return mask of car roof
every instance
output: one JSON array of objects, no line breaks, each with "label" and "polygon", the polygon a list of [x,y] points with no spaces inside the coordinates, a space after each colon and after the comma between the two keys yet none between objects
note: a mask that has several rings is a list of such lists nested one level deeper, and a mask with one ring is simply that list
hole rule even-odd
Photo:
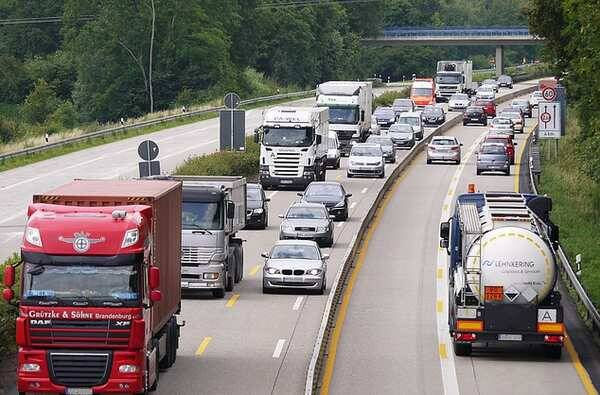
[{"label": "car roof", "polygon": [[336,185],[341,187],[343,185],[339,182],[335,181],[314,181],[310,183],[309,184],[307,187],[313,185]]},{"label": "car roof", "polygon": [[291,240],[279,240],[275,242],[273,246],[284,245],[298,245],[313,246],[318,247],[318,245],[315,241],[311,240],[310,240],[289,239]]},{"label": "car roof", "polygon": [[291,204],[289,208],[296,207],[319,208],[325,208],[325,207],[322,203],[302,202],[295,202]]},{"label": "car roof", "polygon": [[419,117],[421,114],[421,112],[413,111],[409,112],[405,112],[400,115],[400,118],[407,117]]}]

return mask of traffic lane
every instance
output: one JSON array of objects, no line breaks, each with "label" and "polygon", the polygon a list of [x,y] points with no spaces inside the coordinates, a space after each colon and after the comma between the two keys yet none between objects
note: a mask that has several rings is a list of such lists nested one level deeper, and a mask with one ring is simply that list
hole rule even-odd
[{"label": "traffic lane", "polygon": [[[565,349],[560,361],[549,360],[543,353],[541,347],[531,347],[524,345],[506,345],[508,346],[482,348],[474,347],[473,357],[455,357],[456,369],[460,387],[464,392],[476,391],[487,394],[526,393],[546,393],[555,394],[574,393],[585,393],[585,390]],[[512,166],[511,177],[492,174],[476,175],[476,157],[472,156],[467,162],[463,173],[458,184],[458,193],[466,192],[468,183],[474,183],[479,191],[514,191],[516,166]],[[525,144],[527,133],[515,135],[517,143],[517,153],[521,152]],[[515,159],[520,168],[528,165],[526,158],[517,155]],[[526,132],[530,132],[535,123],[535,118],[526,119]]]}]

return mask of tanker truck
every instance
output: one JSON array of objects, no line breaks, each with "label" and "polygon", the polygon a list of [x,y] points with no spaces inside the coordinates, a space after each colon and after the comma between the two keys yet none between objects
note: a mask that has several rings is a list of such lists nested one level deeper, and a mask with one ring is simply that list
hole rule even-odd
[{"label": "tanker truck", "polygon": [[564,338],[563,311],[561,304],[561,295],[557,289],[557,269],[554,252],[558,246],[558,228],[550,221],[551,199],[545,196],[498,192],[462,194],[458,197],[452,217],[440,225],[440,247],[445,248],[450,256],[448,271],[449,299],[448,304],[448,321],[455,354],[461,356],[470,355],[473,345],[503,345],[516,343],[542,346],[547,357],[559,359],[561,355]]}]

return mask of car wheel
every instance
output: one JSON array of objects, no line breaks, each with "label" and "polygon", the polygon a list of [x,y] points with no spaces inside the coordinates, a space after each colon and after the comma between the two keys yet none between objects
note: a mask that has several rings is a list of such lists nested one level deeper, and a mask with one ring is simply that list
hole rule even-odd
[{"label": "car wheel", "polygon": [[453,347],[455,355],[460,356],[470,356],[472,351],[472,345],[468,343],[463,343],[453,342]]},{"label": "car wheel", "polygon": [[230,274],[229,271],[226,274],[225,283],[226,281],[225,289],[228,293],[229,292],[233,291],[234,287],[234,278],[233,274]]},{"label": "car wheel", "polygon": [[510,176],[510,169],[509,169],[505,171],[505,175],[508,176]]},{"label": "car wheel", "polygon": [[322,285],[320,289],[316,291],[316,294],[319,295],[323,295],[325,291],[326,284],[325,283],[325,279],[323,279]]},{"label": "car wheel", "polygon": [[488,122],[487,124],[487,119],[484,123],[483,121],[483,126],[487,126]]},{"label": "car wheel", "polygon": [[456,165],[460,165],[461,163],[461,159],[459,159],[456,161]]},{"label": "car wheel", "polygon": [[339,169],[340,167],[341,160],[342,159],[338,158],[336,163],[334,169]]}]

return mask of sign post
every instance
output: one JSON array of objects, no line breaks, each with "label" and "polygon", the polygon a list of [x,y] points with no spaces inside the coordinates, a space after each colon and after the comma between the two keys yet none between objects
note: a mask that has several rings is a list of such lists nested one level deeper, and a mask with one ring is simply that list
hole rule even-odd
[{"label": "sign post", "polygon": [[224,102],[226,109],[220,112],[220,150],[245,151],[245,111],[237,109],[239,106],[241,101],[239,96],[235,93],[227,93],[224,98]]},{"label": "sign post", "polygon": [[160,175],[160,162],[155,160],[159,153],[159,147],[154,141],[150,140],[144,140],[138,147],[138,154],[143,161],[138,163],[140,178],[152,176],[156,175]]}]

